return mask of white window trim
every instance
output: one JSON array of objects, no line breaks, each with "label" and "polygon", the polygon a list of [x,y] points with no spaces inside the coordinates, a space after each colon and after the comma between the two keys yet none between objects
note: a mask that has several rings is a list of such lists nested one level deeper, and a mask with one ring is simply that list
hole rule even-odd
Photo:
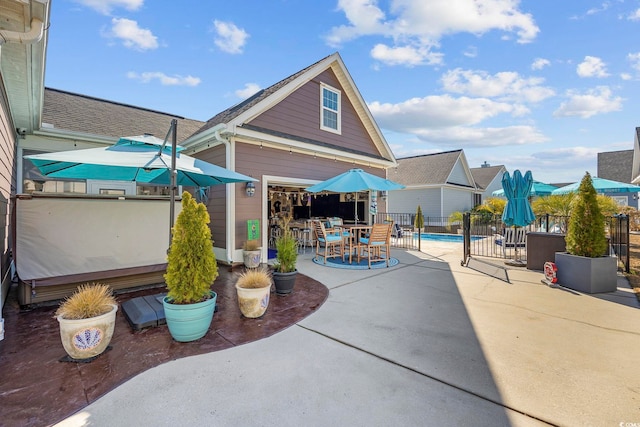
[{"label": "white window trim", "polygon": [[[341,134],[341,91],[328,85],[324,83],[320,83],[320,129],[337,134]],[[323,93],[325,89],[332,92],[336,93],[338,96],[338,102],[337,111],[329,109],[327,110],[337,113],[337,129],[332,128],[330,127],[324,126],[324,120],[323,113],[326,107],[324,107],[323,102]]]}]

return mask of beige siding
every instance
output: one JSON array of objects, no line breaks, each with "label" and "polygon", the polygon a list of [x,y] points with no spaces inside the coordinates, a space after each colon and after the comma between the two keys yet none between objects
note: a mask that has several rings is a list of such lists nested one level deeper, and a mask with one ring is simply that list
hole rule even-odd
[{"label": "beige siding", "polygon": [[16,146],[14,126],[10,115],[6,92],[5,93],[4,86],[0,81],[0,285],[4,285],[0,294],[3,297],[0,301],[0,307],[4,304],[9,282],[2,282],[10,266],[10,238],[11,234],[10,221],[10,216],[11,208],[10,201],[16,187],[16,164],[15,160]]},{"label": "beige siding", "polygon": [[[316,78],[295,91],[280,103],[255,118],[248,124],[284,133],[314,140],[377,156],[380,154],[365,129],[332,70],[327,70]],[[337,134],[320,129],[320,83],[324,83],[341,91],[341,104],[342,112],[341,134]]]}]

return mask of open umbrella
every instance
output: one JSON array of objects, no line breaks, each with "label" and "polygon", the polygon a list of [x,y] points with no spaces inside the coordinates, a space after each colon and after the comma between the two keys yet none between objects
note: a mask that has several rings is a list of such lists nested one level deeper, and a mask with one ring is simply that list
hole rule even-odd
[{"label": "open umbrella", "polygon": [[[535,220],[535,216],[529,203],[528,199],[533,183],[532,173],[528,170],[523,177],[519,170],[515,170],[512,178],[507,171],[502,178],[502,182],[504,193],[507,198],[507,203],[503,212],[502,221],[506,226],[523,227],[531,223]],[[518,246],[516,243],[515,248],[515,260],[513,264],[519,266],[524,264],[518,259]]]},{"label": "open umbrella", "polygon": [[[551,193],[558,188],[552,185],[544,183],[538,181],[534,181],[530,192],[530,196],[540,196],[553,194]],[[500,189],[492,192],[492,196],[501,197],[505,197],[504,189]]]},{"label": "open umbrella", "polygon": [[[594,187],[597,193],[633,193],[640,192],[640,186],[627,183],[609,180],[603,178],[593,177],[592,179]],[[578,192],[579,187],[581,182],[579,180],[578,182],[559,188],[553,191],[552,194],[564,194]]]},{"label": "open umbrella", "polygon": [[[173,119],[165,140],[147,135],[120,138],[116,144],[108,147],[47,153],[26,156],[39,170],[43,175],[53,178],[134,181],[144,183],[169,185],[171,189],[170,210],[170,229],[174,222],[175,197],[178,185],[204,187],[219,184],[254,181],[255,179],[180,153],[184,149],[176,144],[177,120]],[[167,145],[170,133],[173,141]]]},{"label": "open umbrella", "polygon": [[355,203],[355,222],[358,223],[357,210],[357,193],[360,191],[370,190],[385,191],[402,189],[404,186],[387,179],[376,176],[366,172],[361,169],[351,169],[343,173],[327,180],[306,188],[306,191],[314,193],[325,191],[340,193],[356,192]]}]

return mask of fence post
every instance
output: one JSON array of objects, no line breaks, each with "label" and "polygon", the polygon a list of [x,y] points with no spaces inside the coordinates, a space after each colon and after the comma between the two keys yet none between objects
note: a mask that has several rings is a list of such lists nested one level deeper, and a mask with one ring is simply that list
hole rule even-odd
[{"label": "fence post", "polygon": [[626,273],[630,273],[630,227],[629,220],[630,216],[629,215],[625,215],[626,223],[626,235],[625,233],[626,239],[626,256],[625,271]]},{"label": "fence post", "polygon": [[463,215],[463,258],[464,256],[463,262],[466,264],[470,256],[470,213],[466,211]]}]

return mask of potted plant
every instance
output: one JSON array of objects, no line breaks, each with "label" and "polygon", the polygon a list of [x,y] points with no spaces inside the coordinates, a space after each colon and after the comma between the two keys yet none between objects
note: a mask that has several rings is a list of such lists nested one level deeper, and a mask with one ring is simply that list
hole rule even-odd
[{"label": "potted plant", "polygon": [[566,287],[583,292],[590,293],[612,292],[617,290],[617,257],[607,255],[608,244],[605,232],[604,216],[599,207],[596,194],[590,174],[586,173],[581,182],[577,195],[573,201],[566,238],[566,252],[555,252],[555,259],[558,283]]},{"label": "potted plant", "polygon": [[283,220],[282,234],[278,236],[275,242],[276,250],[276,260],[273,266],[273,278],[277,294],[282,295],[290,294],[293,290],[297,274],[296,266],[297,258],[297,241],[289,228],[289,222],[290,218],[285,217]]},{"label": "potted plant", "polygon": [[421,236],[422,230],[424,226],[424,219],[420,205],[418,205],[417,208],[416,214],[414,220],[414,227],[417,228],[418,232],[417,236],[418,240],[418,249],[420,252],[421,248]]},{"label": "potted plant", "polygon": [[246,240],[243,245],[243,260],[245,267],[250,268],[256,268],[260,265],[261,259],[261,249],[257,240]]},{"label": "potted plant", "polygon": [[217,295],[210,287],[218,276],[216,259],[213,250],[213,244],[209,227],[210,217],[204,204],[196,202],[189,192],[185,191],[182,196],[182,209],[172,230],[172,240],[168,255],[167,271],[164,276],[168,291],[163,301],[166,322],[173,338],[180,342],[194,341],[204,336],[208,330],[213,317]]},{"label": "potted plant", "polygon": [[271,272],[267,267],[248,269],[241,273],[235,285],[237,292],[239,307],[244,316],[250,318],[257,318],[262,316],[268,307],[272,280]]},{"label": "potted plant", "polygon": [[64,348],[71,359],[78,360],[83,360],[98,356],[105,351],[113,335],[118,306],[110,288],[106,285],[98,283],[87,283],[82,285],[69,297],[62,302],[56,312],[56,317],[59,323],[61,340]]}]

